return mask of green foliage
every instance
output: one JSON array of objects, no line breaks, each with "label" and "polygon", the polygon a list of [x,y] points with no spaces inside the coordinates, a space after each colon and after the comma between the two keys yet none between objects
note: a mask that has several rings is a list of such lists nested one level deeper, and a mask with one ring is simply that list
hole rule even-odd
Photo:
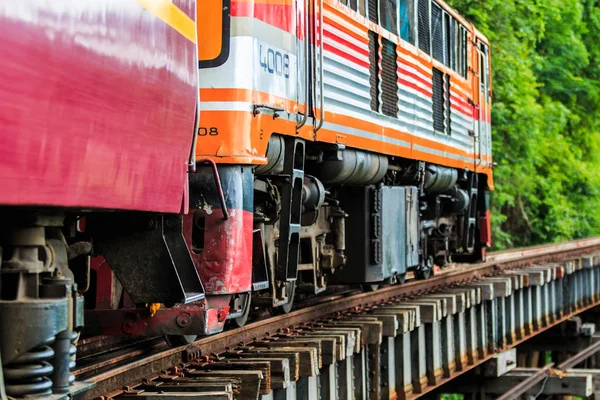
[{"label": "green foliage", "polygon": [[443,394],[438,398],[441,400],[464,400],[465,396],[461,394]]},{"label": "green foliage", "polygon": [[600,0],[449,0],[451,4],[489,38],[492,48],[493,90],[493,144],[494,160],[498,165],[494,171],[496,190],[493,195],[493,217],[495,248],[501,248],[559,241],[600,234],[600,147],[600,22]]}]

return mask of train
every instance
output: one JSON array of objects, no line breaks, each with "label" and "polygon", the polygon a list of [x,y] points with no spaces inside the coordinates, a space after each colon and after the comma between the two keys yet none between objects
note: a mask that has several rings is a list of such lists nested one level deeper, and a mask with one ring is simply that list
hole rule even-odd
[{"label": "train", "polygon": [[361,285],[365,288],[402,283],[409,272],[421,280],[448,263],[482,261],[491,244],[490,196],[493,186],[491,143],[491,50],[486,36],[441,0],[3,0],[0,4],[0,46],[3,56],[0,83],[0,321],[1,389],[10,397],[41,396],[66,397],[73,392],[76,345],[82,335],[164,336],[171,346],[183,345],[231,326],[244,326],[253,308],[282,314],[291,311],[295,298],[316,296],[332,285]]}]

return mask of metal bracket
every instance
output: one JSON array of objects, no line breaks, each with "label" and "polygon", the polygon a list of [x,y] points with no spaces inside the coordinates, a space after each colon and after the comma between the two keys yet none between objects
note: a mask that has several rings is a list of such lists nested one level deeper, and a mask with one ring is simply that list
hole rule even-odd
[{"label": "metal bracket", "polygon": [[253,116],[256,116],[261,113],[260,109],[265,109],[269,110],[273,112],[273,119],[275,119],[279,117],[279,112],[283,112],[285,110],[282,108],[276,107],[264,104],[253,104]]}]

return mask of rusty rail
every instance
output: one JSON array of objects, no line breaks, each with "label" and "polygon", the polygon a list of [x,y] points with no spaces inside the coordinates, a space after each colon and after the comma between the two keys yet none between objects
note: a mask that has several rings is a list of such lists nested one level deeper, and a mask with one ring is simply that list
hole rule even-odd
[{"label": "rusty rail", "polygon": [[[429,280],[409,282],[403,285],[387,287],[374,292],[351,295],[335,299],[294,311],[289,314],[266,319],[252,323],[242,328],[203,338],[189,346],[173,349],[162,349],[150,350],[146,356],[123,366],[92,376],[85,377],[87,381],[95,383],[96,387],[85,394],[83,398],[91,398],[108,393],[117,389],[116,394],[123,393],[122,387],[136,383],[142,378],[156,378],[159,372],[169,370],[174,366],[189,363],[199,359],[208,359],[211,354],[223,353],[228,349],[243,347],[256,342],[257,339],[287,332],[289,327],[299,327],[319,321],[340,319],[347,315],[363,316],[379,304],[398,304],[418,298],[433,298],[432,293],[452,287],[463,287],[486,277],[502,276],[510,270],[528,267],[536,265],[567,260],[600,250],[600,238],[592,238],[562,244],[541,246],[490,255],[488,262],[474,266],[456,266]],[[466,365],[439,379],[434,379],[435,385],[425,383],[419,393],[414,393],[406,397],[419,397],[492,356],[493,352],[477,358],[477,362]],[[574,313],[567,310],[561,318],[552,318],[552,322],[531,331],[536,334],[563,320]],[[583,304],[574,311],[579,312],[597,303]],[[510,345],[515,345],[531,335],[525,335],[522,339],[514,340]]]}]

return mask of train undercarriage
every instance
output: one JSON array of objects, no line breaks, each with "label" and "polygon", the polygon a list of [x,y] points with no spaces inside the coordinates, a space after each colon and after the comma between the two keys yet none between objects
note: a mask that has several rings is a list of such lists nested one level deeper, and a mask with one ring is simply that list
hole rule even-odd
[{"label": "train undercarriage", "polygon": [[[273,135],[267,152],[268,164],[256,167],[239,165],[199,165],[197,173],[190,176],[190,214],[174,215],[149,213],[36,210],[5,210],[3,220],[0,317],[2,325],[20,327],[3,336],[1,346],[7,392],[15,396],[48,391],[52,382],[67,391],[73,376],[67,371],[74,365],[74,346],[80,333],[144,336],[164,335],[171,346],[187,344],[199,336],[220,332],[226,325],[243,326],[251,309],[269,309],[276,313],[290,312],[296,296],[315,296],[331,285],[371,285],[403,283],[407,272],[412,270],[419,279],[428,277],[434,265],[441,267],[453,261],[475,261],[484,258],[489,232],[485,184],[476,174],[413,160],[397,159],[361,151]],[[17,373],[23,365],[37,365],[35,373],[23,376]],[[26,312],[28,325],[13,322]]]}]

